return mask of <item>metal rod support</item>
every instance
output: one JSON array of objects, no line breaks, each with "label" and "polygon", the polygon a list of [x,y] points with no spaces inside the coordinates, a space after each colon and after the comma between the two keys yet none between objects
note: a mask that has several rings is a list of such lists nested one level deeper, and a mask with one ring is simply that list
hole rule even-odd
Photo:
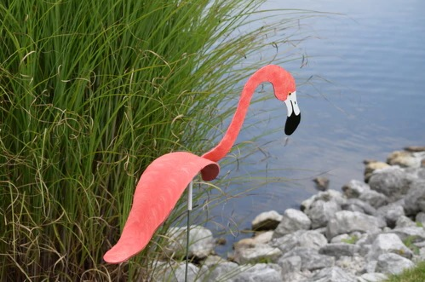
[{"label": "metal rod support", "polygon": [[187,227],[186,254],[186,259],[185,278],[185,282],[187,282],[188,272],[189,254],[190,234],[190,213],[192,210],[193,202],[192,197],[193,199],[193,181],[191,181],[188,188],[188,197],[187,202],[188,200],[187,209]]}]

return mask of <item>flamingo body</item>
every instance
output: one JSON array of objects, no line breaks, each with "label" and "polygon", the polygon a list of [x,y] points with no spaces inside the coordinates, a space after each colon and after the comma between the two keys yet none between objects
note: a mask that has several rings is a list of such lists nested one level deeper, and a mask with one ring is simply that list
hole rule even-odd
[{"label": "flamingo body", "polygon": [[141,251],[149,242],[159,225],[163,223],[177,203],[184,190],[199,171],[205,181],[213,180],[219,174],[219,166],[217,162],[229,152],[235,141],[243,124],[252,96],[258,86],[264,82],[269,82],[273,85],[274,93],[277,99],[285,102],[288,110],[288,116],[285,126],[285,132],[288,136],[293,133],[299,124],[301,116],[296,100],[295,81],[291,74],[279,66],[273,65],[268,65],[255,72],[247,81],[242,91],[238,106],[231,122],[223,138],[218,145],[200,157],[187,152],[176,152],[163,155],[150,164],[141,177],[137,185],[134,195],[133,204],[119,240],[104,256],[104,260],[109,263],[120,263]]},{"label": "flamingo body", "polygon": [[128,259],[142,250],[148,244],[154,233],[167,217],[175,206],[178,200],[187,186],[201,169],[206,168],[207,173],[206,176],[209,181],[213,179],[219,174],[219,168],[218,164],[209,160],[187,152],[175,152],[161,156],[149,165],[142,175],[136,187],[134,195],[133,204],[126,223],[123,229],[122,234],[117,244],[104,255],[104,260],[109,263],[119,263]]}]

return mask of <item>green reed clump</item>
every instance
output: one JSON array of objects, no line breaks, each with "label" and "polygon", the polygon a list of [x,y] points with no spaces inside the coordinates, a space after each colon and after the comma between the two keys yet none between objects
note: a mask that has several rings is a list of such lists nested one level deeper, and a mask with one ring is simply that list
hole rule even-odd
[{"label": "green reed clump", "polygon": [[[0,210],[3,219],[0,223],[0,275],[3,280],[18,281],[42,281],[46,280],[75,281],[131,280],[142,277],[147,281],[154,270],[151,261],[161,255],[161,236],[156,236],[144,253],[126,264],[119,266],[105,264],[102,260],[103,253],[117,240],[130,208],[135,185],[144,168],[159,155],[176,150],[187,150],[198,153],[212,147],[217,125],[231,112],[225,110],[217,116],[217,107],[223,104],[227,95],[233,94],[234,85],[255,68],[253,63],[237,70],[233,68],[265,44],[263,35],[275,27],[259,27],[248,33],[234,35],[245,22],[246,17],[256,9],[261,1],[244,1],[208,0],[192,1],[170,0],[148,1],[132,0],[46,1],[5,0],[0,3]],[[164,234],[172,220],[166,223],[157,233]]]},{"label": "green reed clump", "polygon": [[384,282],[410,282],[425,281],[425,262],[423,261],[422,261],[417,263],[414,267],[406,269],[402,272],[398,274],[394,274],[388,275],[388,279],[384,280]]}]

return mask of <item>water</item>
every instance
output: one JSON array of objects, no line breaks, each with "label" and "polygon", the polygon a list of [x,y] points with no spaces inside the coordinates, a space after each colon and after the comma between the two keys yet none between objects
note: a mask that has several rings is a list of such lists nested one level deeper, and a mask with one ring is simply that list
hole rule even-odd
[{"label": "water", "polygon": [[[212,210],[215,222],[208,225],[216,232],[249,228],[251,220],[259,213],[273,209],[281,212],[290,207],[299,207],[300,202],[316,192],[312,180],[315,176],[322,175],[330,179],[330,188],[338,190],[351,179],[363,180],[364,159],[385,160],[389,153],[409,145],[425,145],[425,0],[360,0],[342,1],[332,0],[320,1],[308,0],[286,1],[270,0],[262,8],[267,9],[294,8],[327,12],[332,14],[301,20],[299,24],[303,32],[313,37],[299,44],[308,56],[308,63],[301,68],[300,60],[283,65],[294,74],[299,85],[297,91],[302,114],[301,125],[294,135],[286,140],[282,131],[277,131],[259,138],[253,147],[258,146],[270,156],[262,161],[266,155],[259,151],[244,159],[238,170],[231,172],[232,177],[240,177],[247,174],[264,178],[253,184],[232,184],[224,191],[238,191],[254,185],[260,187],[246,196],[232,198]],[[248,140],[266,128],[277,128],[284,125],[286,109],[274,99],[251,106],[249,124],[260,123],[244,130],[238,141]],[[225,236],[230,243],[247,235],[236,234]],[[279,184],[272,178],[287,178],[292,180]],[[313,77],[310,83],[306,82],[309,77]],[[260,184],[268,180],[266,185]],[[221,249],[227,250],[228,246]]]}]

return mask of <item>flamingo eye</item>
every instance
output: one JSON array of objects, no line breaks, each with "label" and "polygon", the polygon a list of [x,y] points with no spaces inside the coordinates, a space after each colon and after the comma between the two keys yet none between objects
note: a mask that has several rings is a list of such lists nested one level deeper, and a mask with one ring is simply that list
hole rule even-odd
[{"label": "flamingo eye", "polygon": [[292,93],[293,92],[288,92],[289,97]]}]

